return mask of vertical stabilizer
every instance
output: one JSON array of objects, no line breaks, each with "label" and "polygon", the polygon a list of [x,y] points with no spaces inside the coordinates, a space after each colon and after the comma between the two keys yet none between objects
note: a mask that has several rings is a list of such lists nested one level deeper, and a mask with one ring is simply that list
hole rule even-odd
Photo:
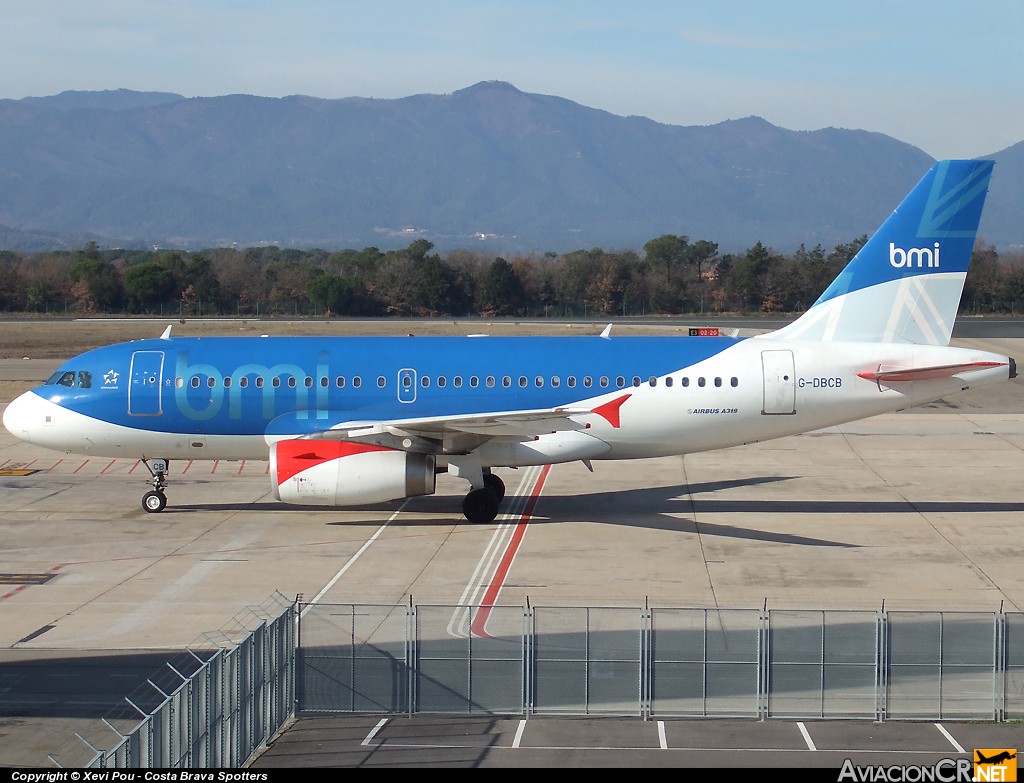
[{"label": "vertical stabilizer", "polygon": [[936,163],[806,313],[793,323],[770,335],[791,339],[948,345],[975,241],[994,161],[951,160]]}]

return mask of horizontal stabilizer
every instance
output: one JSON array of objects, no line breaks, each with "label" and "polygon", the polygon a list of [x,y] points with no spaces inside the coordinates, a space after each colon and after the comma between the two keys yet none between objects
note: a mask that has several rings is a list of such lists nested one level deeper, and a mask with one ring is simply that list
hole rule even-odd
[{"label": "horizontal stabilizer", "polygon": [[858,373],[859,377],[880,383],[913,381],[952,376],[961,373],[982,370],[997,366],[1005,366],[1005,362],[969,362],[968,363],[915,368],[877,370]]}]

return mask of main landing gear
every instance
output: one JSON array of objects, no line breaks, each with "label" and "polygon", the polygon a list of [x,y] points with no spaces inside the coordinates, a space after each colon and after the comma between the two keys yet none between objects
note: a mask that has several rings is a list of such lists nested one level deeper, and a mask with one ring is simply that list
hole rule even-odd
[{"label": "main landing gear", "polygon": [[142,498],[142,508],[149,513],[159,513],[167,506],[167,500],[164,490],[167,485],[166,476],[169,462],[165,459],[153,459],[152,461],[142,458],[142,462],[150,473],[152,477],[152,490],[144,494]]},{"label": "main landing gear", "polygon": [[486,471],[482,476],[483,487],[473,488],[465,497],[462,504],[463,514],[470,523],[485,523],[493,521],[497,515],[500,503],[505,494],[505,484],[498,476]]}]

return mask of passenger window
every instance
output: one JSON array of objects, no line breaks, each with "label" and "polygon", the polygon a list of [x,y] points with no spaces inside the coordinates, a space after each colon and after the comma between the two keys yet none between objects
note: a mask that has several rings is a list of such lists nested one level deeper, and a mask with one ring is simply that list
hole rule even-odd
[{"label": "passenger window", "polygon": [[736,377],[732,377],[730,383],[732,387],[737,387],[738,385],[738,378]]},{"label": "passenger window", "polygon": [[291,388],[295,388],[297,385],[296,377],[292,376],[288,378],[288,386]]},{"label": "passenger window", "polygon": [[79,388],[85,388],[83,389],[91,388],[92,384],[92,374],[87,371],[80,371],[78,374],[78,384]]},{"label": "passenger window", "polygon": [[624,377],[619,375],[616,379],[616,385],[620,388],[624,387],[626,385],[626,381]]},{"label": "passenger window", "polygon": [[313,385],[313,378],[308,376],[304,379],[304,384],[306,388],[311,388]]},{"label": "passenger window", "polygon": [[337,388],[345,388],[345,378],[342,376],[336,376],[336,384]]},{"label": "passenger window", "polygon": [[495,377],[493,376],[487,376],[486,380],[486,384],[488,388],[493,388],[495,385]]},{"label": "passenger window", "polygon": [[672,376],[667,376],[665,380],[665,383],[666,387],[672,387],[674,382],[674,380]]},{"label": "passenger window", "polygon": [[[378,376],[377,381],[377,386],[380,388],[385,388],[386,384],[386,379],[382,376]],[[406,379],[410,385],[412,380],[407,377]]]},{"label": "passenger window", "polygon": [[540,388],[544,386],[544,380],[543,376],[536,376],[535,379],[535,383],[536,387]]},{"label": "passenger window", "polygon": [[[406,375],[402,377],[402,386],[406,389],[410,389],[412,385],[412,380],[411,376]],[[379,376],[378,381],[378,386],[383,387],[383,378]]]},{"label": "passenger window", "polygon": [[681,383],[683,387],[688,387],[690,382],[688,377],[684,377],[681,379]]},{"label": "passenger window", "polygon": [[329,385],[329,380],[326,376],[322,376],[321,378],[320,376],[320,386],[323,388],[327,388]]},{"label": "passenger window", "polygon": [[232,380],[231,376],[225,376],[223,380],[225,389],[226,388],[230,388],[232,385]]},{"label": "passenger window", "polygon": [[520,376],[518,380],[519,385],[522,389],[523,388],[527,387],[528,383],[528,379],[524,376]]},{"label": "passenger window", "polygon": [[555,388],[560,387],[560,379],[557,375],[550,378],[550,385]]},{"label": "passenger window", "polygon": [[571,388],[575,388],[576,384],[576,377],[574,376],[569,376],[567,379],[567,385]]},{"label": "passenger window", "polygon": [[191,388],[200,388],[200,380],[198,376],[193,376],[190,381]]},{"label": "passenger window", "polygon": [[592,386],[593,381],[591,376],[584,376],[583,383],[584,386],[588,388]]},{"label": "passenger window", "polygon": [[265,380],[263,376],[257,376],[255,380],[255,386],[258,388],[263,388],[265,384]]},{"label": "passenger window", "polygon": [[175,387],[178,388],[183,388],[184,384],[184,379],[181,377],[176,377],[175,382]]},{"label": "passenger window", "polygon": [[599,382],[601,387],[608,387],[609,385],[609,378],[606,376],[601,376]]},{"label": "passenger window", "polygon": [[699,377],[697,382],[699,387],[704,387],[706,382],[704,377]]},{"label": "passenger window", "polygon": [[239,386],[242,388],[247,388],[248,384],[249,381],[248,376],[243,376],[243,377],[239,379]]},{"label": "passenger window", "polygon": [[275,376],[272,380],[272,386],[275,388],[279,388],[281,385],[281,380],[280,376]]},{"label": "passenger window", "polygon": [[503,376],[502,383],[503,387],[507,388],[511,387],[511,376]]},{"label": "passenger window", "polygon": [[455,376],[453,379],[453,384],[457,389],[462,387],[463,380],[461,376]]},{"label": "passenger window", "polygon": [[722,386],[722,381],[721,377],[716,377],[714,380],[714,384],[717,388]]},{"label": "passenger window", "polygon": [[354,376],[352,380],[352,386],[355,388],[361,388],[361,376]]},{"label": "passenger window", "polygon": [[210,388],[214,388],[216,384],[216,380],[213,376],[209,376],[207,379],[207,386]]},{"label": "passenger window", "polygon": [[421,386],[424,388],[428,388],[430,385],[430,376],[421,376]]},{"label": "passenger window", "polygon": [[651,387],[655,387],[657,384],[657,379],[655,376],[651,376],[648,382]]},{"label": "passenger window", "polygon": [[437,386],[440,388],[444,388],[446,385],[446,377],[444,376],[439,376],[437,379]]},{"label": "passenger window", "polygon": [[471,387],[476,388],[479,384],[479,380],[477,376],[471,376],[470,379],[470,385]]},{"label": "passenger window", "polygon": [[638,376],[634,376],[632,379],[632,385],[635,387],[639,387],[641,384],[641,378]]}]

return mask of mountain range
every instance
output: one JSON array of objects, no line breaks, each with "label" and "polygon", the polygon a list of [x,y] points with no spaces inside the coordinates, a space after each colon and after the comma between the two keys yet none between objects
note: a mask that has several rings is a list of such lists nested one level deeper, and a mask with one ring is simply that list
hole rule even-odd
[{"label": "mountain range", "polygon": [[[554,96],[526,93],[505,82],[489,80],[448,94],[426,94],[397,99],[228,96],[190,98],[172,93],[109,90],[0,101],[0,248],[26,252],[79,246],[92,239],[103,246],[200,248],[270,244],[303,248],[396,248],[425,237],[438,249],[477,248],[500,253],[638,249],[649,239],[668,233],[717,242],[723,252],[742,251],[759,241],[781,252],[821,244],[826,250],[874,231],[934,161],[921,149],[883,134],[854,129],[786,130],[755,116],[704,126],[674,126],[635,116],[619,116]],[[985,241],[1004,251],[1024,249],[1024,144],[990,154],[997,163],[980,232]]]}]

